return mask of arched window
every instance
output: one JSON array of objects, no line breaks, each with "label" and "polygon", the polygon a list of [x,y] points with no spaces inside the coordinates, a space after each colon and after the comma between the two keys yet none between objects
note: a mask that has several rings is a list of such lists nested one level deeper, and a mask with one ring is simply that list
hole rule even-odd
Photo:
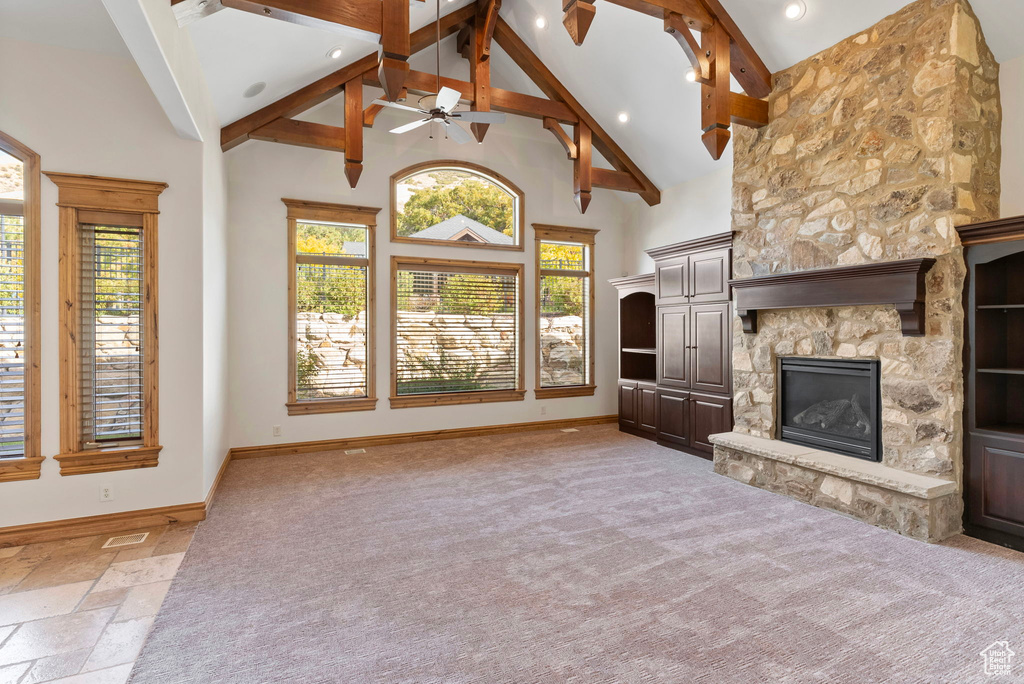
[{"label": "arched window", "polygon": [[7,134],[0,132],[0,410],[0,482],[39,478],[42,458],[40,450],[40,378],[39,374],[40,282],[40,156]]},{"label": "arched window", "polygon": [[495,172],[471,163],[447,160],[424,163],[400,171],[391,177],[392,197],[392,241],[400,242],[469,246],[488,249],[523,250],[523,193],[512,183]]}]

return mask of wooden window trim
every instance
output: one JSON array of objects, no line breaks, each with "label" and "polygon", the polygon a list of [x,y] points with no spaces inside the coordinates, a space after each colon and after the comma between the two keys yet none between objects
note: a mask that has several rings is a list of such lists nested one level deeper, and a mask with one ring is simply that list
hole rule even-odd
[{"label": "wooden window trim", "polygon": [[[390,225],[392,242],[425,245],[456,246],[465,248],[523,252],[525,248],[525,193],[517,186],[499,173],[478,164],[450,159],[425,162],[402,169],[390,177]],[[510,190],[516,199],[517,244],[509,245],[500,245],[421,238],[415,238],[399,236],[397,232],[398,214],[396,210],[397,202],[397,184],[412,175],[435,169],[440,170],[461,170],[483,176]]]},{"label": "wooden window trim", "polygon": [[23,165],[24,202],[22,207],[24,232],[23,275],[24,313],[24,339],[26,358],[24,365],[24,430],[24,457],[17,459],[0,460],[0,482],[39,479],[43,458],[41,451],[41,384],[40,371],[41,297],[40,293],[41,245],[41,167],[40,156],[22,143],[0,131],[0,149],[21,161]]},{"label": "wooden window trim", "polygon": [[[288,365],[288,395],[286,407],[289,416],[375,410],[377,402],[375,380],[376,371],[375,352],[375,238],[379,208],[357,206],[281,198],[287,209],[288,237],[288,336],[289,342]],[[296,235],[298,222],[319,222],[353,224],[365,226],[367,230],[367,259],[343,258],[344,263],[366,266],[367,297],[366,318],[366,368],[367,396],[351,398],[298,400],[295,351],[297,343],[296,315],[297,311],[296,267],[299,260],[296,250]]]},{"label": "wooden window trim", "polygon": [[[596,366],[595,339],[595,246],[598,229],[559,226],[534,223],[535,247],[535,309],[537,320],[536,367],[534,395],[536,399],[548,399],[593,396],[596,390],[595,377]],[[541,387],[541,375],[542,357],[539,325],[541,302],[541,279],[543,275],[564,275],[588,278],[588,312],[590,336],[588,342],[588,366],[587,383],[582,385],[547,387]],[[588,249],[588,271],[555,271],[541,268],[541,242],[566,242],[582,244]]]},{"label": "wooden window trim", "polygon": [[[391,384],[389,401],[391,408],[414,408],[419,407],[515,401],[523,401],[526,391],[524,387],[524,353],[525,337],[523,264],[515,263],[395,256],[391,256],[390,342],[391,350]],[[398,295],[397,278],[398,271],[403,268],[410,268],[422,270],[453,270],[459,272],[516,276],[516,294],[518,302],[517,376],[515,389],[409,395],[397,395],[397,299]]]},{"label": "wooden window trim", "polygon": [[[60,463],[61,476],[156,467],[161,449],[158,432],[159,404],[158,228],[159,196],[167,187],[166,183],[51,172],[44,172],[58,187],[59,224],[59,296],[64,305],[60,307],[60,454],[54,458]],[[144,286],[146,343],[143,348],[143,424],[141,445],[84,450],[81,443],[80,370],[79,364],[80,258],[79,226],[84,221],[101,219],[142,228],[145,267]]]}]

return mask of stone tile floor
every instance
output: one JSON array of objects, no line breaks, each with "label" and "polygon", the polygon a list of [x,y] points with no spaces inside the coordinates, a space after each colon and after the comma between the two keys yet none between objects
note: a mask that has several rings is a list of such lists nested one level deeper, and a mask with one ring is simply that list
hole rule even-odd
[{"label": "stone tile floor", "polygon": [[144,543],[112,549],[101,548],[109,538],[126,532],[0,549],[0,684],[35,684],[41,682],[62,682],[70,684],[122,684],[127,678],[194,533],[195,523],[171,525],[127,532],[150,532]]}]

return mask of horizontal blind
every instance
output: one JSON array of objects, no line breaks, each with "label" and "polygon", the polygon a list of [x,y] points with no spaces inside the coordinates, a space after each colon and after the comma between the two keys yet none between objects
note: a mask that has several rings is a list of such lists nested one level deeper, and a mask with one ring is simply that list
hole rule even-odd
[{"label": "horizontal blind", "polygon": [[540,303],[539,318],[541,387],[561,387],[582,385],[590,383],[589,350],[591,331],[589,292],[588,251],[584,245],[542,242],[540,248]]},{"label": "horizontal blind", "polygon": [[25,338],[24,333],[25,319],[24,296],[24,229],[23,216],[0,215],[0,459],[24,457],[25,407]]},{"label": "horizontal blind", "polygon": [[301,400],[366,396],[366,329],[367,267],[331,264],[299,263],[297,267],[297,292],[300,305],[296,312],[297,356],[297,398]]},{"label": "horizontal blind", "polygon": [[452,270],[414,270],[410,267],[397,270],[396,353],[397,395],[405,395],[514,389],[518,387],[519,329],[516,274],[465,273]]},{"label": "horizontal blind", "polygon": [[144,403],[143,387],[145,331],[144,324],[144,235],[140,227],[82,225],[80,231],[82,258],[81,288],[82,320],[81,350],[82,442],[86,447],[142,439]]},{"label": "horizontal blind", "polygon": [[295,310],[296,358],[296,400],[303,401],[367,396],[367,314],[368,292],[367,227],[338,224],[298,222],[296,229],[296,306]]}]

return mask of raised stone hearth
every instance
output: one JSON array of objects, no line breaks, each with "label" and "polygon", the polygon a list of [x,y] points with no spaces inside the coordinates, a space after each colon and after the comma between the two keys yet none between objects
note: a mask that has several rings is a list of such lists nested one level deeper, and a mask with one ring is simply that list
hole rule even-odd
[{"label": "raised stone hearth", "polygon": [[[778,74],[770,98],[772,122],[762,129],[736,129],[733,174],[734,279],[752,279],[813,270],[919,259],[935,259],[924,280],[923,325],[918,311],[905,331],[908,303],[880,298],[853,300],[841,297],[759,302],[748,308],[746,334],[739,315],[734,319],[734,431],[772,444],[777,426],[777,359],[781,356],[880,360],[882,463],[867,465],[887,475],[884,481],[865,481],[855,458],[839,455],[786,461],[775,446],[753,449],[748,442],[716,445],[716,468],[724,474],[921,539],[936,541],[960,531],[962,514],[963,306],[964,260],[954,227],[998,216],[1001,115],[997,66],[969,4],[963,0],[918,0],[870,28]],[[941,497],[922,497],[899,487],[896,473],[938,481]],[[829,470],[835,458],[855,462],[846,469]],[[756,328],[748,311],[756,308]]]},{"label": "raised stone hearth", "polygon": [[958,518],[949,511],[960,511],[960,496],[957,484],[949,480],[912,473],[873,462],[865,461],[804,446],[732,432],[710,436],[715,446],[715,471],[736,480],[857,518],[923,541],[939,541],[960,531]]}]

